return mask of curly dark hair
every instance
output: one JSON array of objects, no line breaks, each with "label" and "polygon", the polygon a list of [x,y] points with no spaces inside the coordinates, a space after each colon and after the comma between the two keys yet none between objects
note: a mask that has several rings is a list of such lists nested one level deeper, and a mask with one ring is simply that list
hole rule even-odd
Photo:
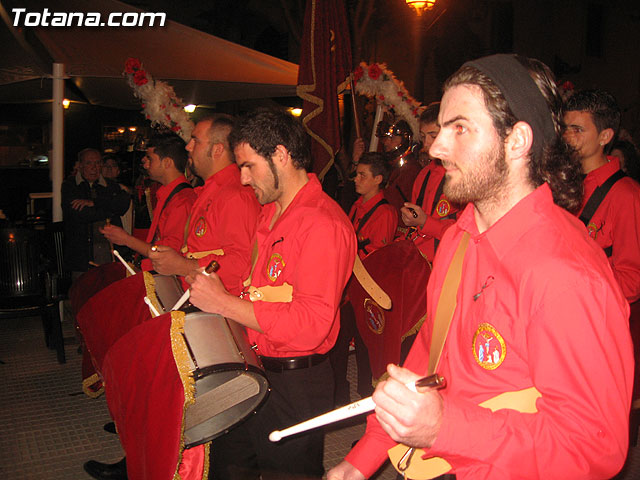
[{"label": "curly dark hair", "polygon": [[[555,203],[571,212],[576,212],[582,204],[583,188],[581,165],[572,158],[573,149],[562,140],[562,133],[564,127],[562,101],[553,74],[545,64],[535,59],[531,59],[521,56],[516,56],[517,60],[527,69],[531,77],[546,100],[550,111],[556,136],[553,142],[546,144],[541,153],[530,151],[529,179],[536,187],[546,182],[550,186]],[[507,137],[518,120],[513,113],[501,91],[491,78],[474,67],[466,65],[462,67],[445,82],[444,91],[459,85],[477,85],[483,93],[485,105],[499,136],[503,140]]]},{"label": "curly dark hair", "polygon": [[239,122],[229,135],[229,142],[232,150],[242,143],[246,143],[261,156],[270,162],[278,144],[284,146],[291,156],[295,168],[309,171],[311,164],[310,139],[304,128],[302,123],[283,110],[261,108],[246,114]]}]

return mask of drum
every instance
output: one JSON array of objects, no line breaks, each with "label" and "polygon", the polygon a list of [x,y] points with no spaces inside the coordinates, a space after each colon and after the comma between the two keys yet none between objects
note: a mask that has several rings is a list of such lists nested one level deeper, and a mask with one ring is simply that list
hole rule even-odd
[{"label": "drum", "polygon": [[[180,282],[175,275],[165,275],[155,274],[153,275],[155,286],[155,290],[156,296],[163,310],[161,313],[168,313],[171,309],[181,297],[183,295],[184,291]],[[185,307],[191,305],[187,303]]]},{"label": "drum", "polygon": [[185,448],[189,448],[209,441],[227,432],[257,410],[266,399],[269,389],[268,382],[258,357],[249,345],[244,327],[234,321],[219,315],[201,312],[195,312],[186,314],[184,330],[184,335],[190,356],[196,391],[195,402],[186,409],[184,431]]}]

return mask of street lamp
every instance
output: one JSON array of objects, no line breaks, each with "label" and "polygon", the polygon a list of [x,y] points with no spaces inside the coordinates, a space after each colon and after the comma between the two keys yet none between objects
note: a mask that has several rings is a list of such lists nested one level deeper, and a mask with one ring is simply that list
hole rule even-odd
[{"label": "street lamp", "polygon": [[418,15],[422,15],[423,11],[432,9],[435,6],[436,0],[405,0],[406,4],[415,9]]}]

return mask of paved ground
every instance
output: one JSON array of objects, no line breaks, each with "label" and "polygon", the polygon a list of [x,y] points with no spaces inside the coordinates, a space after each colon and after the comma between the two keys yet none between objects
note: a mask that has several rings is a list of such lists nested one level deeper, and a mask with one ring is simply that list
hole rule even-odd
[{"label": "paved ground", "polygon": [[[89,458],[112,463],[119,460],[123,454],[117,436],[105,432],[101,426],[110,420],[104,396],[97,399],[88,398],[81,391],[81,356],[77,354],[77,345],[70,320],[63,321],[67,358],[67,364],[57,364],[55,352],[45,347],[39,318],[27,318],[0,322],[0,480],[70,480],[90,478],[81,467]],[[334,426],[328,433],[325,451],[325,466],[329,468],[339,462],[364,430],[363,418]],[[640,479],[640,448],[632,448],[624,471],[615,480]],[[377,475],[377,480],[395,480],[393,469],[389,465]],[[349,367],[349,379],[355,379],[355,363],[351,357]],[[352,390],[352,400],[358,399],[357,394]]]}]

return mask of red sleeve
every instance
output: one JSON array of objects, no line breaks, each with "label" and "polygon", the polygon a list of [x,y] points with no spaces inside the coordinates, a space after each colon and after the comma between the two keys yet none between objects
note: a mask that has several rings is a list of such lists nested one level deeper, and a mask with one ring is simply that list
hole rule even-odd
[{"label": "red sleeve", "polygon": [[251,255],[260,206],[251,192],[245,189],[239,190],[230,188],[225,199],[225,206],[215,211],[216,221],[210,223],[215,226],[216,246],[224,251],[224,255],[216,255],[212,254],[198,259],[198,263],[201,267],[205,267],[213,260],[219,261],[220,266],[219,275],[226,288],[233,294],[239,294],[242,290],[242,282],[249,276]]},{"label": "red sleeve", "polygon": [[454,219],[442,219],[431,216],[427,216],[425,223],[423,227],[419,229],[419,233],[431,237],[441,240],[444,233],[448,228],[457,221]]},{"label": "red sleeve", "polygon": [[456,463],[481,463],[492,467],[493,478],[504,472],[518,472],[517,478],[612,478],[624,463],[628,445],[628,415],[632,384],[629,366],[631,348],[628,328],[623,319],[629,312],[621,312],[620,298],[597,278],[589,282],[575,281],[563,287],[555,285],[556,294],[541,305],[538,312],[529,320],[526,331],[531,377],[542,396],[536,403],[538,413],[530,414],[506,409],[493,412],[482,407],[469,405],[464,399],[444,396],[445,409],[441,429],[428,455],[443,455],[455,467]]},{"label": "red sleeve", "polygon": [[184,242],[185,226],[193,204],[196,198],[195,193],[191,189],[180,192],[171,199],[169,203],[163,211],[158,227],[160,234],[160,238],[156,243],[160,245],[168,246],[174,249],[175,251],[180,252]]},{"label": "red sleeve", "polygon": [[[605,221],[611,221],[612,253],[609,259],[614,275],[628,301],[632,303],[640,298],[640,190],[636,188],[626,188],[629,186],[622,183],[620,187],[626,189],[621,191],[627,194],[623,196],[615,196],[623,201],[617,205],[613,204],[609,206],[609,210]],[[620,205],[625,205],[621,209]]]},{"label": "red sleeve", "polygon": [[[293,274],[284,280],[293,285],[293,298],[291,302],[253,302],[255,316],[270,344],[275,348],[282,348],[294,352],[307,352],[326,353],[335,341],[338,325],[336,319],[342,292],[351,274],[356,254],[356,239],[352,228],[348,223],[323,217],[314,222],[310,219],[295,235],[295,256],[290,254],[286,257],[296,266],[292,269]],[[333,340],[329,339],[330,334],[334,336]]]}]

